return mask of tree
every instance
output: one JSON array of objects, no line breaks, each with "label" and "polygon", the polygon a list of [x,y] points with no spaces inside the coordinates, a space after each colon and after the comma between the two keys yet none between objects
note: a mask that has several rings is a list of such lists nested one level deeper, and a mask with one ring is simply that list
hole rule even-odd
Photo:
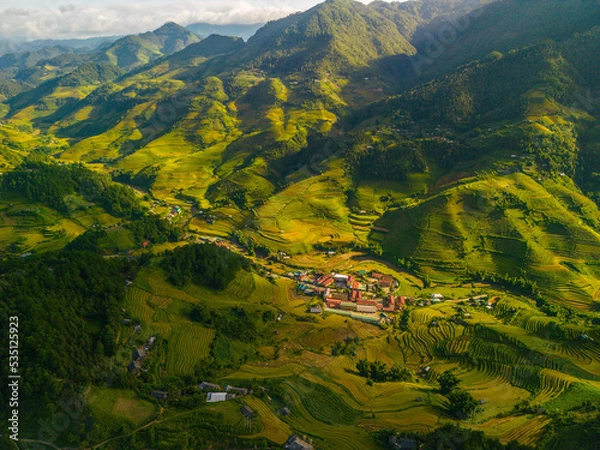
[{"label": "tree", "polygon": [[357,364],[356,367],[360,375],[364,377],[368,377],[369,375],[369,365],[366,359],[360,359]]},{"label": "tree", "polygon": [[387,366],[383,363],[379,361],[376,361],[370,364],[370,374],[372,379],[377,382],[382,382],[387,380],[388,373]]},{"label": "tree", "polygon": [[413,379],[412,372],[407,368],[396,364],[389,370],[387,379],[390,381],[409,381]]},{"label": "tree", "polygon": [[464,420],[473,416],[476,412],[478,408],[478,402],[468,392],[458,389],[456,389],[449,393],[447,397],[449,401],[449,411],[459,419]]},{"label": "tree", "polygon": [[442,395],[446,395],[456,388],[460,382],[460,381],[453,372],[449,371],[445,371],[438,379],[438,383],[440,384],[440,391]]}]

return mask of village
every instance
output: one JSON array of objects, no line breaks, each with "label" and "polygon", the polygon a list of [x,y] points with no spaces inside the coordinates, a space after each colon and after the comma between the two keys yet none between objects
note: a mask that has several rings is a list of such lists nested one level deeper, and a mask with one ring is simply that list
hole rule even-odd
[{"label": "village", "polygon": [[300,295],[321,297],[323,306],[317,305],[310,307],[309,313],[320,314],[324,311],[339,314],[347,315],[360,320],[373,323],[394,322],[394,318],[391,314],[402,311],[407,305],[427,305],[444,301],[444,296],[440,294],[433,294],[429,300],[419,301],[412,297],[406,297],[395,293],[399,286],[399,282],[391,276],[374,271],[369,273],[363,269],[357,272],[345,273],[325,273],[318,271],[286,273],[286,277],[294,279],[298,283],[297,289]]},{"label": "village", "polygon": [[439,292],[417,297],[405,296],[398,293],[400,283],[394,277],[374,271],[369,272],[361,270],[355,272],[339,273],[334,272],[328,273],[319,270],[311,271],[298,271],[285,273],[286,278],[294,280],[297,284],[296,288],[299,295],[313,298],[315,301],[309,303],[308,312],[315,315],[330,313],[347,316],[353,319],[376,325],[395,324],[395,314],[403,311],[407,306],[416,307],[425,307],[448,301],[454,303],[467,302],[472,305],[482,305],[491,311],[494,307],[495,301],[484,294],[461,299],[447,299]]}]

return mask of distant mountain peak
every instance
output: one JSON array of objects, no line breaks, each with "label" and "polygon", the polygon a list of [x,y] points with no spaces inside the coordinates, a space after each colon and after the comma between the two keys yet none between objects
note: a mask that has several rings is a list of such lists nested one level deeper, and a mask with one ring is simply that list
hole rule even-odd
[{"label": "distant mountain peak", "polygon": [[105,51],[100,59],[101,62],[108,62],[116,65],[122,68],[129,69],[146,64],[162,56],[169,55],[184,49],[187,46],[200,40],[196,35],[189,30],[173,22],[167,22],[159,28],[154,31],[141,34],[134,36],[128,36],[118,40]]},{"label": "distant mountain peak", "polygon": [[188,29],[174,22],[170,21],[165,23],[160,27],[152,32],[150,32],[154,34],[175,33],[182,33],[187,34],[191,32]]},{"label": "distant mountain peak", "polygon": [[220,25],[200,22],[188,25],[186,28],[194,33],[201,38],[205,38],[211,35],[216,34],[224,36],[231,36],[240,37],[246,40],[255,34],[257,30],[263,27],[265,23],[245,24],[238,24]]}]

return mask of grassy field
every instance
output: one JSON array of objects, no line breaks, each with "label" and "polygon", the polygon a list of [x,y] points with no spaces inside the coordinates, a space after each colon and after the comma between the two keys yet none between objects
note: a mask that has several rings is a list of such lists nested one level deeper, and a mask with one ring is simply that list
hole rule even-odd
[{"label": "grassy field", "polygon": [[150,420],[157,411],[157,407],[148,401],[140,400],[134,391],[103,388],[94,387],[87,391],[85,395],[86,404],[97,418],[110,426],[116,427],[124,423],[127,423],[134,427],[142,425]]}]

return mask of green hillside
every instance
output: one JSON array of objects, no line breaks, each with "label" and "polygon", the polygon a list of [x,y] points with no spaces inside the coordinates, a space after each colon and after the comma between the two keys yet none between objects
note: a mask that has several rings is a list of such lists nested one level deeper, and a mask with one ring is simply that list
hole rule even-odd
[{"label": "green hillside", "polygon": [[434,75],[439,75],[461,64],[465,64],[474,59],[479,59],[494,51],[504,52],[528,46],[550,39],[559,42],[569,39],[576,33],[586,31],[598,25],[600,18],[600,9],[597,3],[583,0],[555,0],[547,1],[535,0],[529,1],[510,0],[492,2],[476,12],[476,18],[465,21],[465,25],[450,23],[451,28],[456,31],[450,44],[441,44],[443,49],[439,57],[434,50],[427,50],[428,46],[445,39],[438,32],[444,28],[442,24],[435,25],[430,31],[434,37],[423,37],[415,44],[422,53],[422,58],[429,59],[422,67],[425,73],[429,72]]},{"label": "green hillside", "polygon": [[268,24],[257,32],[248,42],[247,58],[256,66],[266,70],[284,71],[311,70],[322,72],[342,72],[366,66],[371,62],[379,58],[399,54],[414,54],[414,48],[398,30],[394,23],[374,9],[351,0],[329,0],[308,11]]}]

